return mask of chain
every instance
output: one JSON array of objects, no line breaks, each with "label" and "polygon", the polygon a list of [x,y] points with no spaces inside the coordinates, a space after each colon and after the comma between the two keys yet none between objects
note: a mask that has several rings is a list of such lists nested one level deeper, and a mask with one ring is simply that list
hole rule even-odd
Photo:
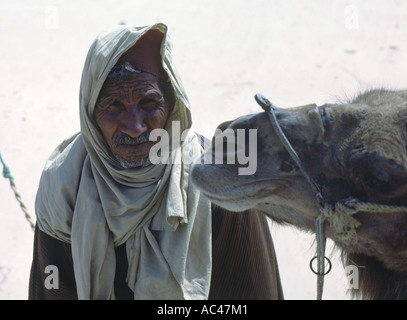
[{"label": "chain", "polygon": [[32,230],[34,230],[35,226],[30,215],[29,214],[25,205],[23,202],[21,197],[17,190],[16,185],[15,185],[13,176],[11,174],[10,170],[6,164],[5,163],[0,152],[0,162],[2,163],[3,167],[3,177],[7,179],[9,179],[11,189],[13,190],[16,199],[20,205],[21,208],[24,214],[26,219],[30,225]]}]

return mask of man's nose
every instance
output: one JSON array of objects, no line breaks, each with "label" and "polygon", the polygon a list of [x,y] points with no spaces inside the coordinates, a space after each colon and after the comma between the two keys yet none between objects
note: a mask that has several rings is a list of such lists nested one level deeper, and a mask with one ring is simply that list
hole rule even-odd
[{"label": "man's nose", "polygon": [[126,112],[122,112],[121,117],[121,131],[126,134],[133,138],[135,138],[139,136],[143,133],[147,131],[147,126],[144,120],[143,114],[136,105],[133,107],[126,108]]}]

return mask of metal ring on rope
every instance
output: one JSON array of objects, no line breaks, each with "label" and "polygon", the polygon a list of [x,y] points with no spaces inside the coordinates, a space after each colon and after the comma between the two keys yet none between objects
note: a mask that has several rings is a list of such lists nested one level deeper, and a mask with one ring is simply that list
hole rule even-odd
[{"label": "metal ring on rope", "polygon": [[318,258],[318,256],[314,256],[316,257],[312,258],[309,265],[312,272],[317,275],[320,276],[324,276],[328,274],[331,271],[332,267],[332,263],[329,258],[328,259],[325,255],[324,258],[328,263],[328,269],[327,271],[323,273],[319,273],[319,272],[314,270],[313,265],[312,265],[314,260]]},{"label": "metal ring on rope", "polygon": [[[256,94],[255,99],[257,102],[263,109],[266,113],[275,132],[280,141],[288,153],[297,165],[305,178],[315,192],[316,200],[320,204],[321,208],[325,208],[327,204],[319,186],[312,176],[303,162],[290,143],[283,131],[276,116],[275,111],[280,109],[272,104],[267,98],[260,94]],[[318,275],[317,290],[317,299],[320,300],[322,299],[324,277],[331,269],[332,265],[329,259],[324,256],[326,239],[324,232],[324,217],[321,210],[321,212],[316,220],[317,250],[317,256],[311,260],[311,270]],[[316,258],[321,259],[323,257],[329,261],[329,268],[328,272],[324,273],[324,263],[318,263],[318,272],[315,272],[312,268],[312,261]]]}]

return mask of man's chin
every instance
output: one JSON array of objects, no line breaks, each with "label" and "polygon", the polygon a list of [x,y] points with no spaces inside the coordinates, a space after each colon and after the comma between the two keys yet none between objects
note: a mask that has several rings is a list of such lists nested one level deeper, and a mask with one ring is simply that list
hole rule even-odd
[{"label": "man's chin", "polygon": [[116,157],[117,160],[120,167],[124,168],[122,169],[127,169],[145,167],[151,165],[151,161],[150,161],[149,157],[144,158],[135,160],[129,160]]}]

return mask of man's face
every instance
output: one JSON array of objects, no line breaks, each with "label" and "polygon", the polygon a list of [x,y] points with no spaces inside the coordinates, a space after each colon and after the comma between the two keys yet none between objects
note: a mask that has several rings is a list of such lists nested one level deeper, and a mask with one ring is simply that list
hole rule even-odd
[{"label": "man's face", "polygon": [[159,83],[159,78],[144,72],[139,73],[134,73],[123,81],[118,81],[114,79],[107,79],[99,95],[98,101],[95,108],[95,119],[112,153],[123,167],[127,168],[141,166],[149,164],[149,152],[154,143],[149,140],[149,135],[152,130],[164,127],[172,106],[171,102],[166,100]]}]

